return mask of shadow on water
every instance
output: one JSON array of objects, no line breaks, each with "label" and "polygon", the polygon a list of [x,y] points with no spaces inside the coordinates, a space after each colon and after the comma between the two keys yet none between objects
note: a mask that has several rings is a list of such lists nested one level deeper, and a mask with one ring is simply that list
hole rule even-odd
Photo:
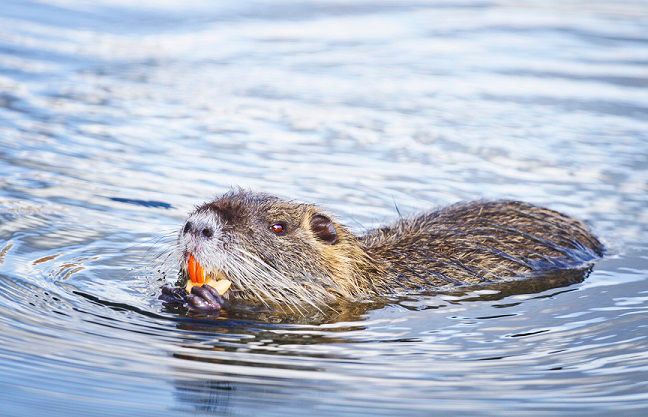
[{"label": "shadow on water", "polygon": [[218,415],[227,415],[231,414],[230,398],[238,388],[236,384],[215,380],[205,380],[174,380],[175,393],[174,394],[180,403],[191,405],[195,412]]}]

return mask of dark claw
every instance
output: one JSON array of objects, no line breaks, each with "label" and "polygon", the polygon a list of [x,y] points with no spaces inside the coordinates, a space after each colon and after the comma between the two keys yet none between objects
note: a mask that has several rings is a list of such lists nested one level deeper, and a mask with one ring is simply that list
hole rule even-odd
[{"label": "dark claw", "polygon": [[174,305],[178,304],[181,305],[185,304],[187,297],[186,291],[182,288],[174,287],[166,285],[162,289],[162,293],[158,298],[166,304],[170,304]]},{"label": "dark claw", "polygon": [[220,295],[216,289],[209,285],[205,285],[202,287],[209,291],[212,295],[212,296],[216,298],[218,302],[222,305],[224,305],[225,301],[225,299]]},{"label": "dark claw", "polygon": [[224,300],[223,299],[214,288],[208,285],[205,285],[201,287],[192,287],[192,294],[199,296],[212,304],[222,305]]},{"label": "dark claw", "polygon": [[198,296],[192,294],[187,297],[188,302],[187,306],[191,312],[209,313],[214,313],[219,311],[221,306],[218,304],[214,304]]},{"label": "dark claw", "polygon": [[201,287],[193,287],[190,295],[187,296],[187,300],[190,311],[203,312],[216,312],[220,310],[225,300],[219,295],[217,291],[208,285],[205,285]]}]

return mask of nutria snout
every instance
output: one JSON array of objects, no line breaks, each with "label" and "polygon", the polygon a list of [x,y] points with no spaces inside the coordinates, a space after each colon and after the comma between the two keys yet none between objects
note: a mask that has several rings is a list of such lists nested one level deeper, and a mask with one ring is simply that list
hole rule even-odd
[{"label": "nutria snout", "polygon": [[[582,222],[555,211],[516,201],[479,201],[457,204],[438,210],[400,219],[393,224],[356,235],[327,212],[315,205],[285,200],[265,193],[231,191],[196,208],[181,228],[178,238],[181,267],[185,271],[188,257],[193,256],[207,275],[225,277],[232,282],[232,289],[223,298],[269,303],[298,307],[307,304],[319,307],[343,299],[350,300],[422,289],[434,290],[470,284],[483,284],[533,276],[548,271],[582,267],[603,255],[603,246]],[[193,297],[201,309],[205,308],[204,292],[195,288]]]}]

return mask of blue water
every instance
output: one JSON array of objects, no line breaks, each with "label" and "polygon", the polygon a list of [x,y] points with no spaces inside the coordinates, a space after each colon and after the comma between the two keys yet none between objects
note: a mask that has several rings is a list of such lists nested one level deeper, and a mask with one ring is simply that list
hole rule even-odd
[{"label": "blue water", "polygon": [[[644,1],[605,2],[595,1],[386,1],[248,2],[81,0],[26,1],[4,0],[0,9],[0,410],[2,416],[367,415],[422,415],[637,416],[648,413],[648,6]],[[534,293],[502,294],[490,290],[458,295],[420,296],[333,316],[285,320],[271,315],[201,319],[164,309],[157,297],[161,284],[174,281],[173,260],[168,259],[174,235],[193,206],[232,187],[241,186],[324,205],[357,232],[397,218],[395,203],[403,214],[476,198],[514,198],[544,205],[588,221],[610,250],[584,282]]]}]

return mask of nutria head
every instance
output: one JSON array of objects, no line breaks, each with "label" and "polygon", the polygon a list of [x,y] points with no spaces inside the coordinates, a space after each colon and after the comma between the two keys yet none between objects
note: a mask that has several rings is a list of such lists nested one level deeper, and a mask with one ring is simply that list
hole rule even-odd
[{"label": "nutria head", "polygon": [[230,192],[212,201],[197,207],[184,224],[179,234],[178,243],[182,256],[181,263],[186,270],[188,256],[193,255],[209,276],[224,276],[233,283],[230,297],[269,303],[283,304],[289,307],[307,304],[319,306],[329,304],[337,298],[350,298],[374,293],[368,270],[376,272],[375,264],[364,251],[356,237],[328,214],[314,205],[283,200],[271,195],[238,190]]}]

